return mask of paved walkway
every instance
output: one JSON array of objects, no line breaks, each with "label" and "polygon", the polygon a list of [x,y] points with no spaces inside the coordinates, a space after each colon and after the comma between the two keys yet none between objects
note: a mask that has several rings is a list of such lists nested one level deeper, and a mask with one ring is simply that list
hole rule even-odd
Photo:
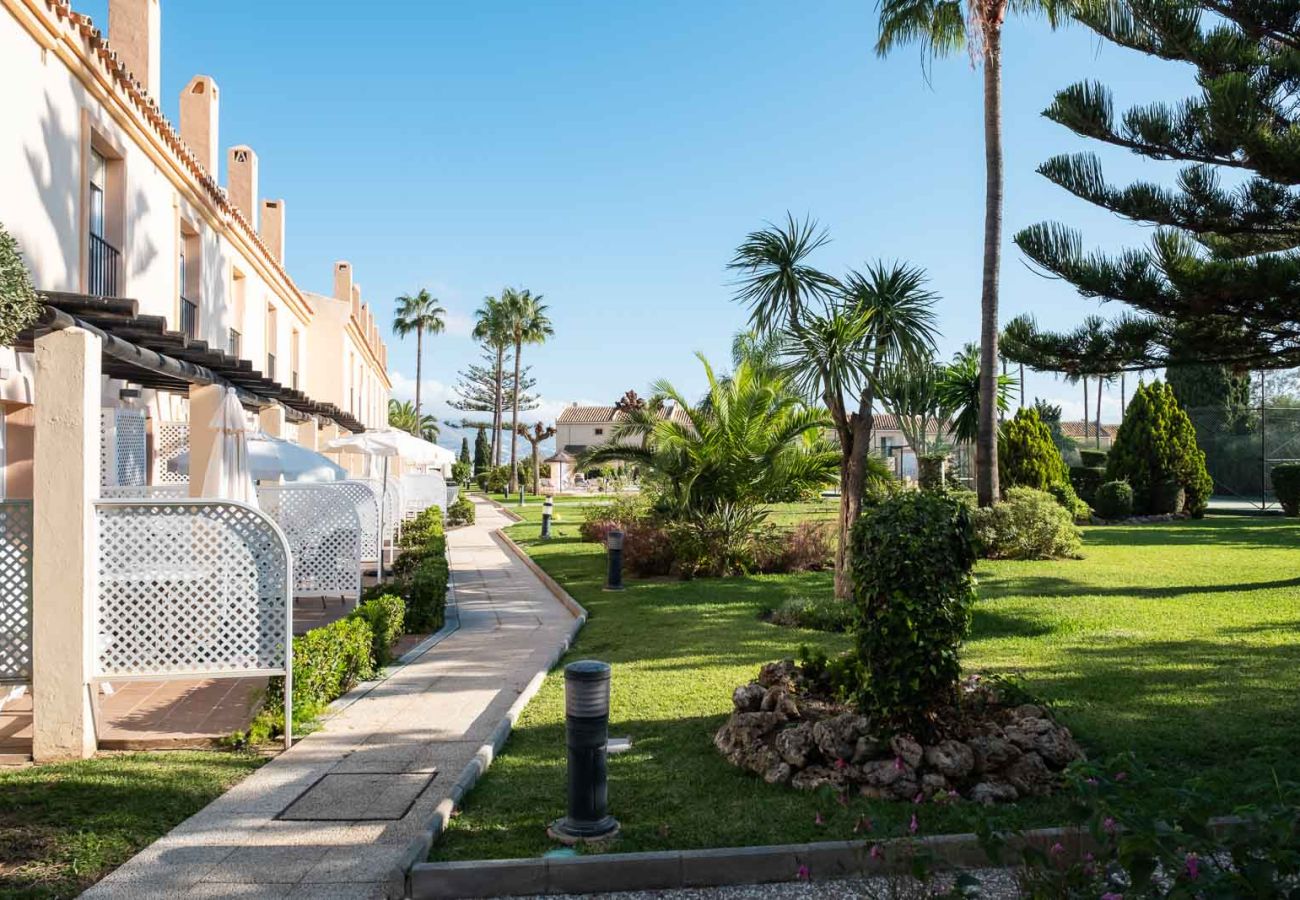
[{"label": "paved walkway", "polygon": [[323,729],[302,740],[92,888],[83,897],[108,898],[368,898],[403,896],[405,868],[423,853],[423,841],[438,808],[451,795],[454,783],[538,672],[547,669],[570,638],[576,621],[524,564],[493,540],[491,533],[509,522],[494,506],[478,502],[476,526],[450,531],[448,539],[459,628],[329,720]]}]

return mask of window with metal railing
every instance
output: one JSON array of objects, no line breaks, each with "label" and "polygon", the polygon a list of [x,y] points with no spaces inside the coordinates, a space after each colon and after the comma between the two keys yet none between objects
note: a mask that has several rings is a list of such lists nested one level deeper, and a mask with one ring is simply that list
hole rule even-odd
[{"label": "window with metal railing", "polygon": [[197,338],[197,327],[198,309],[197,305],[182,295],[180,298],[181,316],[181,330],[188,337],[192,339]]},{"label": "window with metal railing", "polygon": [[266,370],[264,374],[268,379],[274,380],[276,371],[276,356],[272,353],[268,353],[266,359]]},{"label": "window with metal railing", "polygon": [[100,236],[92,231],[89,237],[88,292],[92,295],[114,297],[118,295],[118,275],[120,267],[120,252]]},{"label": "window with metal railing", "polygon": [[240,358],[242,353],[242,334],[237,330],[231,327],[229,334],[227,352],[232,357]]}]

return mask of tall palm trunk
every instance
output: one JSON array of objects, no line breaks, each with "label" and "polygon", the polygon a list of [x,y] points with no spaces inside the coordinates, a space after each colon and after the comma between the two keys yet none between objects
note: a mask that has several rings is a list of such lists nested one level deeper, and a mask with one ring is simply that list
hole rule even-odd
[{"label": "tall palm trunk", "polygon": [[500,434],[503,416],[504,404],[503,371],[504,345],[499,343],[497,349],[494,389],[493,430],[491,445],[491,458],[493,467],[500,466],[501,450]]},{"label": "tall palm trunk", "polygon": [[512,389],[512,416],[509,489],[512,494],[518,489],[517,456],[519,397],[522,339],[517,337],[515,341],[514,370]]},{"label": "tall palm trunk", "polygon": [[1025,404],[1025,368],[1023,363],[1020,363],[1019,366],[1020,408],[1023,408]]},{"label": "tall palm trunk", "polygon": [[421,420],[421,393],[422,371],[422,348],[423,326],[416,328],[417,336],[417,376],[415,390],[415,419],[418,429],[418,424]]},{"label": "tall palm trunk", "polygon": [[1120,421],[1122,424],[1126,408],[1126,372],[1120,372],[1121,394],[1121,406]]},{"label": "tall palm trunk", "polygon": [[980,404],[977,443],[977,491],[979,506],[989,506],[999,498],[997,446],[997,418],[998,301],[1003,197],[1003,163],[1001,121],[1001,64],[1000,53],[1002,5],[996,3],[996,13],[985,13],[990,19],[982,24],[985,33],[984,86],[984,119],[986,162],[986,196],[983,275],[981,310]]},{"label": "tall palm trunk", "polygon": [[1082,380],[1083,386],[1084,409],[1083,424],[1083,437],[1086,442],[1088,436],[1090,416],[1089,409],[1089,401],[1088,380],[1085,375]]},{"label": "tall palm trunk", "polygon": [[1102,391],[1104,380],[1100,375],[1097,379],[1097,396],[1095,412],[1096,422],[1095,433],[1096,441],[1096,445],[1099,449],[1101,445],[1101,435],[1100,437],[1101,420]]}]

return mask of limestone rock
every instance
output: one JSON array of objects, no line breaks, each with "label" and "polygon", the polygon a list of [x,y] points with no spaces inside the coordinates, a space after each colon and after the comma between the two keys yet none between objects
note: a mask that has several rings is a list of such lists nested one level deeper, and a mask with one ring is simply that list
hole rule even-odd
[{"label": "limestone rock", "polygon": [[1007,766],[1001,776],[1018,791],[1021,796],[1036,796],[1048,793],[1052,784],[1053,776],[1037,753],[1029,751]]},{"label": "limestone rock", "polygon": [[921,763],[923,752],[921,745],[915,740],[906,734],[898,734],[893,737],[890,744],[892,751],[913,769]]},{"label": "limestone rock", "polygon": [[736,712],[755,712],[760,711],[762,701],[766,692],[762,685],[754,682],[737,687],[733,693],[733,705]]},{"label": "limestone rock", "polygon": [[799,713],[798,706],[788,690],[783,687],[777,686],[768,689],[762,699],[761,704],[761,710],[765,712],[771,711],[779,712],[788,717],[797,717]]},{"label": "limestone rock", "polygon": [[815,749],[815,743],[812,724],[805,722],[792,728],[788,728],[778,733],[775,742],[776,749],[787,763],[794,768],[802,768],[807,766]]},{"label": "limestone rock", "polygon": [[751,754],[763,744],[763,737],[787,720],[780,712],[750,712],[733,714],[717,733],[714,740],[715,746],[734,763],[740,765],[744,755]]},{"label": "limestone rock", "polygon": [[830,786],[840,790],[844,785],[844,779],[841,773],[824,766],[810,766],[794,774],[791,780],[791,785],[797,789],[804,790],[815,790],[826,786]]},{"label": "limestone rock", "polygon": [[957,779],[966,777],[975,768],[975,755],[971,748],[962,742],[949,739],[927,748],[924,753],[924,758],[927,765],[942,775]]},{"label": "limestone rock", "polygon": [[939,795],[946,794],[950,788],[948,780],[945,776],[936,772],[928,772],[922,776],[921,783],[921,790],[925,797],[930,798]]},{"label": "limestone rock", "polygon": [[761,667],[757,682],[765,688],[769,688],[778,686],[789,687],[793,685],[797,669],[794,660],[788,659],[766,664]]},{"label": "limestone rock", "polygon": [[830,718],[821,720],[813,725],[813,737],[824,758],[830,761],[843,759],[847,762],[853,759],[856,749],[858,740],[868,729],[868,721],[865,717],[853,712],[847,712]]},{"label": "limestone rock", "polygon": [[993,772],[999,770],[1020,756],[1022,752],[1018,747],[1003,738],[982,735],[971,738],[968,743],[973,752],[976,771],[983,773]]},{"label": "limestone rock", "polygon": [[870,760],[880,758],[889,748],[889,743],[872,735],[865,735],[858,738],[852,758],[853,764],[860,764]]},{"label": "limestone rock", "polygon": [[1001,802],[1014,802],[1019,796],[1017,789],[1013,786],[1004,782],[990,781],[985,781],[977,784],[971,789],[969,797],[973,801],[988,806]]}]

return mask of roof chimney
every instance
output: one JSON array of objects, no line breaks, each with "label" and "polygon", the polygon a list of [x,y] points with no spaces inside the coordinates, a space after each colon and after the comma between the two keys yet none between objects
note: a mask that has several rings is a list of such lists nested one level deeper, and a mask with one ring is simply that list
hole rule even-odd
[{"label": "roof chimney", "polygon": [[180,135],[204,169],[215,178],[219,161],[218,127],[219,123],[219,94],[217,85],[211,77],[197,74],[187,84],[180,96]]},{"label": "roof chimney", "polygon": [[263,199],[261,203],[260,214],[260,236],[277,262],[284,264],[285,236],[285,204],[282,199],[272,200]]},{"label": "roof chimney", "polygon": [[256,154],[249,146],[239,145],[233,147],[228,151],[227,172],[228,189],[230,200],[241,212],[250,224],[256,227],[256,200],[258,193],[258,159]]},{"label": "roof chimney", "polygon": [[109,45],[130,73],[144,88],[155,103],[160,103],[161,65],[161,24],[160,0],[109,0]]},{"label": "roof chimney", "polygon": [[334,298],[346,302],[350,301],[353,293],[352,274],[352,268],[349,262],[339,261],[334,264]]}]

